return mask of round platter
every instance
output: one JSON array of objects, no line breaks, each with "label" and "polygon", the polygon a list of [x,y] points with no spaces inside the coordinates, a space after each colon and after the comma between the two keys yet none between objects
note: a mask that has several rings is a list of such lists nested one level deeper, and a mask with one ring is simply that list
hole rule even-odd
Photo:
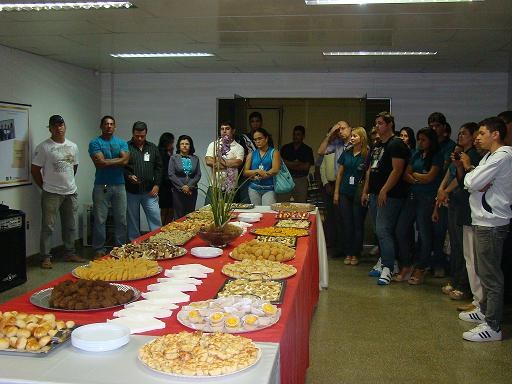
[{"label": "round platter", "polygon": [[[138,278],[134,279],[120,280],[99,280],[101,281],[105,281],[114,283],[118,282],[127,281],[136,281],[145,279],[159,275],[163,270],[164,269],[160,266],[158,266],[158,271],[155,273],[148,276]],[[73,276],[79,279],[84,279],[75,273],[76,268],[71,271],[72,276]],[[84,265],[82,266],[79,267],[84,267],[88,268],[88,265]]]},{"label": "round platter", "polygon": [[[170,257],[160,258],[154,258],[143,256],[146,258],[150,260],[158,261],[163,260],[168,260],[173,259],[184,256],[186,253],[187,255],[187,249],[186,249],[182,247],[177,247],[176,246],[177,250],[176,254]],[[117,256],[115,252],[110,252],[110,256],[116,259],[125,258],[132,258],[130,257],[121,257]]]},{"label": "round platter", "polygon": [[[297,269],[293,266],[284,263],[278,262],[271,262],[267,260],[263,260],[261,264],[270,263],[281,264],[288,267],[289,272],[276,276],[272,276],[270,273],[266,272],[264,267],[256,265],[251,266],[248,259],[245,263],[242,261],[236,261],[235,263],[231,263],[225,264],[222,268],[221,272],[225,275],[229,277],[237,279],[242,278],[250,280],[273,280],[286,279],[293,276],[297,273]],[[235,267],[240,266],[239,271],[232,272],[231,268]],[[269,265],[269,269],[272,264],[267,264]],[[258,261],[254,262],[258,264]]]},{"label": "round platter", "polygon": [[196,375],[187,375],[164,372],[148,366],[145,362],[141,360],[140,356],[138,356],[138,360],[147,368],[157,373],[169,376],[176,377],[188,378],[193,379],[199,379],[203,380],[205,379],[216,378],[234,375],[244,371],[250,368],[259,362],[261,358],[262,353],[260,348],[256,346],[258,353],[256,358],[254,362],[249,365],[238,370],[230,373],[217,375],[202,376]]},{"label": "round platter", "polygon": [[[294,252],[294,256],[289,259],[281,261],[279,262],[285,263],[294,259],[295,259],[296,256]],[[228,252],[230,253],[228,254],[233,260],[240,261],[245,260],[243,259],[236,259],[236,258],[232,256],[232,252]]]},{"label": "round platter", "polygon": [[[269,227],[263,227],[259,228],[255,228],[250,230],[250,233],[254,235],[274,236],[291,237],[301,237],[308,236],[310,235],[308,230],[301,228],[289,228]],[[283,234],[283,235],[278,232],[281,230],[300,230],[304,231],[303,234],[297,235]],[[266,228],[271,228],[270,232],[266,234],[264,233],[258,233],[258,230],[264,229],[268,229]]]},{"label": "round platter", "polygon": [[129,301],[125,303],[113,306],[98,308],[78,310],[65,309],[57,308],[50,307],[49,302],[50,297],[54,287],[44,289],[37,292],[32,295],[29,300],[31,304],[43,309],[66,312],[81,312],[98,311],[113,308],[119,307],[132,302],[136,301],[141,296],[141,292],[137,289],[133,287],[124,284],[110,283],[123,291],[132,290],[134,294],[133,298]]}]

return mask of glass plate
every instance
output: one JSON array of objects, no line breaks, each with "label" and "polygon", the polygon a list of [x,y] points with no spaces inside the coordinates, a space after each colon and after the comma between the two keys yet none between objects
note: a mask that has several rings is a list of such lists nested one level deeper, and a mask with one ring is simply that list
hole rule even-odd
[{"label": "glass plate", "polygon": [[29,299],[30,303],[40,308],[57,311],[68,312],[83,312],[96,311],[114,308],[119,307],[124,305],[135,301],[141,296],[141,292],[137,289],[133,287],[127,285],[115,283],[110,283],[123,291],[133,290],[134,296],[130,301],[125,303],[107,307],[89,309],[77,310],[54,308],[49,306],[49,300],[54,287],[44,289],[37,292],[32,295]]},{"label": "glass plate", "polygon": [[[155,273],[151,275],[134,279],[122,280],[101,280],[99,281],[115,282],[130,281],[134,281],[141,280],[156,276],[163,272],[163,268],[160,266],[158,266],[158,271]],[[75,271],[77,267],[71,271],[72,276],[77,277],[75,278],[87,280],[77,275]],[[84,265],[80,267],[88,267],[88,265]]]}]

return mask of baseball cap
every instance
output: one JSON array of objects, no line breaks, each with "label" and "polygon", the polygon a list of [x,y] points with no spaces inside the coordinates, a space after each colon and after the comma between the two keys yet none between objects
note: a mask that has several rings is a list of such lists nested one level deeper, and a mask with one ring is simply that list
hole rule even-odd
[{"label": "baseball cap", "polygon": [[58,115],[52,115],[49,120],[49,125],[50,127],[55,125],[59,125],[64,123],[64,120],[62,116]]}]

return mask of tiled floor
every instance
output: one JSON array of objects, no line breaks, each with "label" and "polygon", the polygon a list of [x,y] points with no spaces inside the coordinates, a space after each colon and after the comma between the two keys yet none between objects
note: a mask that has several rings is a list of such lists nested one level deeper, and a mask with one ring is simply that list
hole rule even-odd
[{"label": "tiled floor", "polygon": [[[341,259],[329,259],[330,276],[329,289],[321,292],[310,335],[310,363],[307,384],[380,383],[442,383],[457,384],[512,383],[512,312],[510,306],[506,308],[505,340],[501,342],[485,343],[472,343],[464,341],[461,336],[463,332],[473,326],[458,320],[456,308],[458,303],[441,294],[440,288],[445,279],[428,278],[423,286],[410,286],[406,283],[394,283],[388,287],[377,286],[374,279],[366,275],[374,260],[366,259],[357,267],[345,266]],[[31,260],[28,270],[29,281],[25,284],[0,294],[0,302],[5,302],[69,271],[78,264],[55,261],[53,270],[41,270],[36,260]],[[84,249],[81,256],[90,257],[90,249]]]}]

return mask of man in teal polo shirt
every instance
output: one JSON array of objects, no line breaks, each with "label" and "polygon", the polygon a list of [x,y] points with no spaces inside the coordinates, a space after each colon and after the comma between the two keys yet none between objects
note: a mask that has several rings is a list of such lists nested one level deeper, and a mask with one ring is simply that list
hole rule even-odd
[{"label": "man in teal polo shirt", "polygon": [[95,252],[95,259],[106,254],[105,245],[106,234],[105,227],[108,215],[109,206],[111,206],[114,225],[114,245],[118,246],[126,243],[127,227],[126,217],[127,203],[124,176],[124,166],[128,163],[129,157],[128,145],[125,141],[114,135],[115,129],[115,119],[111,116],[103,116],[100,127],[102,134],[89,142],[89,153],[96,168],[95,184],[93,191],[93,204],[94,220],[92,246]]}]

